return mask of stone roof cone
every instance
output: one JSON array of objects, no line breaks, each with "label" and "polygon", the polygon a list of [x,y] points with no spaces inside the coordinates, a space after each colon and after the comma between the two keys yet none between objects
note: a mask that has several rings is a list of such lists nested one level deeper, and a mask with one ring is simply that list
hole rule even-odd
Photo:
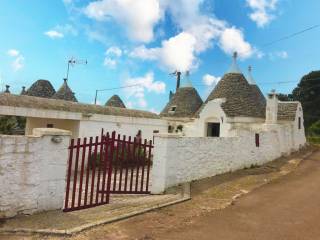
[{"label": "stone roof cone", "polygon": [[50,98],[55,94],[55,90],[52,85],[48,80],[39,79],[31,85],[29,89],[26,91],[25,95],[39,97],[46,98]]},{"label": "stone roof cone", "polygon": [[189,74],[187,73],[184,80],[188,80],[183,82],[176,92],[171,98],[169,102],[165,107],[160,114],[160,116],[165,117],[176,117],[180,118],[185,117],[185,118],[190,117],[194,117],[196,113],[201,106],[203,102],[196,89],[193,87],[189,78]]},{"label": "stone roof cone", "polygon": [[69,101],[78,102],[78,101],[74,95],[74,93],[70,88],[67,83],[67,79],[64,79],[64,83],[63,84],[59,89],[51,98],[58,99]]},{"label": "stone roof cone", "polygon": [[122,108],[126,108],[125,104],[123,102],[119,96],[117,95],[113,95],[105,104],[105,106],[114,107]]},{"label": "stone roof cone", "polygon": [[247,80],[250,85],[252,88],[254,96],[257,102],[260,102],[266,104],[266,100],[263,94],[257,84],[252,75],[252,68],[250,65],[248,68],[248,75]]},{"label": "stone roof cone", "polygon": [[244,117],[265,118],[266,101],[258,86],[256,85],[250,85],[244,75],[236,69],[233,61],[232,67],[230,69],[222,78],[208,97],[206,101],[207,102],[211,100],[221,98],[225,98],[226,102],[221,105],[224,111],[228,117]]}]

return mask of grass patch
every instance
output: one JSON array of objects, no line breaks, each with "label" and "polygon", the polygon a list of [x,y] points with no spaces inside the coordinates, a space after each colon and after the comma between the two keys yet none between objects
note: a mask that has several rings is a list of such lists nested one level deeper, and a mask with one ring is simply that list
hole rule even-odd
[{"label": "grass patch", "polygon": [[307,137],[307,141],[310,143],[315,144],[320,144],[320,137]]}]

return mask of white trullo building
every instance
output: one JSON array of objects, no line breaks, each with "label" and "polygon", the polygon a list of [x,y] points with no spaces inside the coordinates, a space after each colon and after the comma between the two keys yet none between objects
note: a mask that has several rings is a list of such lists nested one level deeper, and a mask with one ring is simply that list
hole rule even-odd
[{"label": "white trullo building", "polygon": [[236,55],[235,53],[231,67],[218,83],[208,97],[203,103],[196,90],[192,85],[187,75],[187,80],[177,90],[159,116],[168,121],[168,131],[181,134],[187,137],[235,137],[255,133],[257,138],[259,138],[259,132],[274,131],[278,133],[283,153],[289,153],[300,148],[305,145],[306,141],[303,120],[303,111],[300,102],[280,102],[277,95],[274,90],[265,98],[252,76],[250,66],[247,79],[241,72],[236,62]]}]

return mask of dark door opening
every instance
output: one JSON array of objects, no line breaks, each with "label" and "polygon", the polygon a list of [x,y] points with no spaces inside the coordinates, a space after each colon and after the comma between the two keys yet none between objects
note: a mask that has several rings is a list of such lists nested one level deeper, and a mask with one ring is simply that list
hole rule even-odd
[{"label": "dark door opening", "polygon": [[210,137],[220,137],[220,123],[207,123],[207,136]]}]

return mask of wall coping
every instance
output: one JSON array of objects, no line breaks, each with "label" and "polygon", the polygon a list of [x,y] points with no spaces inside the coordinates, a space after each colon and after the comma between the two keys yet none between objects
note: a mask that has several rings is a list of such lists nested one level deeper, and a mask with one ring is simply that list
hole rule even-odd
[{"label": "wall coping", "polygon": [[168,133],[158,133],[154,134],[155,137],[166,138],[181,138],[183,137],[182,134]]},{"label": "wall coping", "polygon": [[33,131],[33,136],[41,137],[44,136],[71,136],[71,131],[61,129],[53,128],[34,128]]}]

